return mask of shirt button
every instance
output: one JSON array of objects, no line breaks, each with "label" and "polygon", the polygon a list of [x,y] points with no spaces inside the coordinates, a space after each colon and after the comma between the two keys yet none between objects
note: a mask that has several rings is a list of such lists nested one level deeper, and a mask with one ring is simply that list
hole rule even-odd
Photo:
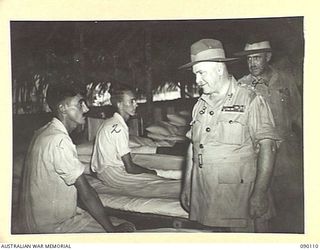
[{"label": "shirt button", "polygon": [[229,120],[229,124],[232,124],[233,122],[233,120]]},{"label": "shirt button", "polygon": [[204,111],[202,109],[199,113],[202,115],[203,113],[204,115]]},{"label": "shirt button", "polygon": [[208,126],[206,129],[206,132],[210,132],[211,130]]},{"label": "shirt button", "polygon": [[200,144],[199,146],[202,150],[204,148],[203,144]]},{"label": "shirt button", "polygon": [[210,115],[214,115],[214,111],[210,111],[209,113]]}]

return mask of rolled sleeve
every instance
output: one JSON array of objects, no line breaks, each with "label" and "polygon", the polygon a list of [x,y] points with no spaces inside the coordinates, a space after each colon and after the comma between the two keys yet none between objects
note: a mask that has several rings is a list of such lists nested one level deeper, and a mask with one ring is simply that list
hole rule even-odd
[{"label": "rolled sleeve", "polygon": [[290,105],[291,107],[291,113],[292,119],[298,126],[302,127],[302,112],[301,108],[302,106],[301,97],[298,89],[295,82],[293,80],[289,86],[289,88],[291,99]]},{"label": "rolled sleeve", "polygon": [[187,131],[186,136],[188,139],[192,140],[192,127],[195,122],[196,117],[198,113],[201,102],[202,102],[200,98],[199,99],[195,105],[194,106],[192,112],[192,119],[189,125],[190,125],[190,129]]},{"label": "rolled sleeve", "polygon": [[69,138],[61,138],[55,146],[54,153],[54,166],[55,170],[57,173],[64,181],[67,185],[71,185],[74,184],[78,177],[84,172],[85,167],[79,160],[75,146]]},{"label": "rolled sleeve", "polygon": [[261,95],[257,95],[250,105],[249,110],[249,128],[251,136],[256,144],[261,140],[266,139],[271,139],[277,141],[277,145],[281,140],[281,139],[276,130],[274,121],[272,113],[270,108],[268,104]]},{"label": "rolled sleeve", "polygon": [[[193,130],[189,129],[186,134],[186,137],[191,140],[192,139],[192,135],[191,131]],[[191,124],[191,126],[192,126],[192,125]]]}]

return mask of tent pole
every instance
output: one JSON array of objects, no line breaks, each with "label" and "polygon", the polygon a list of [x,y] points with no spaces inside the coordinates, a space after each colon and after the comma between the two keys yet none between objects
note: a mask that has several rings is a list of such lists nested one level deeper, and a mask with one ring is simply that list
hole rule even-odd
[{"label": "tent pole", "polygon": [[149,120],[145,122],[147,123],[145,124],[149,124],[153,122],[153,96],[152,91],[153,87],[152,72],[152,51],[151,53],[152,45],[152,34],[149,26],[147,24],[145,27],[145,54],[146,62],[145,66],[146,78],[146,88],[147,108],[147,116]]}]

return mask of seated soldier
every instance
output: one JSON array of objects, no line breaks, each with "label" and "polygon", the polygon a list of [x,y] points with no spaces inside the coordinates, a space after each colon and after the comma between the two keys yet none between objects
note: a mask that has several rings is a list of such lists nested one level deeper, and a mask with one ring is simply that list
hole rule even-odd
[{"label": "seated soldier", "polygon": [[116,111],[112,118],[105,120],[98,130],[95,141],[91,165],[92,172],[97,172],[97,176],[108,188],[108,192],[119,193],[119,194],[143,197],[164,198],[178,198],[180,193],[181,185],[181,181],[167,179],[157,176],[155,171],[144,168],[134,163],[131,157],[129,145],[129,132],[126,123],[130,116],[134,115],[136,111],[137,105],[134,94],[129,90],[120,90],[113,93],[111,97],[111,102]]},{"label": "seated soldier", "polygon": [[[47,102],[53,113],[54,117],[48,124],[36,131],[28,150],[24,169],[20,202],[20,209],[21,233],[60,233],[91,232],[123,232],[134,231],[134,226],[130,223],[126,222],[116,226],[113,225],[109,217],[105,214],[105,210],[95,190],[91,187],[83,173],[85,168],[78,158],[75,146],[72,142],[69,133],[75,129],[78,125],[85,123],[84,113],[88,112],[88,108],[79,92],[68,84],[49,87],[47,97]],[[86,211],[77,206],[77,200],[78,196],[83,204]]]}]

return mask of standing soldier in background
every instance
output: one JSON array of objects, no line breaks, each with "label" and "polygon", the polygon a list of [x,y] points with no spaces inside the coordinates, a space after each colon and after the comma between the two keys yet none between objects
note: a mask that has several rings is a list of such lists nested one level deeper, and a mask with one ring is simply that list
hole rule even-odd
[{"label": "standing soldier in background", "polygon": [[272,49],[268,40],[255,36],[245,46],[244,50],[234,54],[238,56],[246,56],[250,74],[243,77],[239,80],[240,85],[245,86],[253,90],[259,95],[263,96],[270,106],[274,119],[277,131],[280,136],[283,140],[278,150],[275,164],[274,175],[271,187],[273,191],[276,201],[277,207],[290,207],[290,204],[286,204],[290,197],[302,194],[302,149],[301,145],[302,137],[302,124],[301,109],[302,111],[301,97],[294,78],[284,71],[277,70],[270,65],[272,54]]}]

